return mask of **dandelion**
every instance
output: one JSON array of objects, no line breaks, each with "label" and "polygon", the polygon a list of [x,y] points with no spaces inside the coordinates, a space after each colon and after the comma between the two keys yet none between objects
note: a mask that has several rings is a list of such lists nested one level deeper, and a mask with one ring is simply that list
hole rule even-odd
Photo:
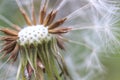
[{"label": "dandelion", "polygon": [[62,25],[67,19],[68,18],[63,18],[53,22],[53,21],[55,18],[58,11],[53,9],[47,15],[47,10],[48,0],[46,0],[43,2],[43,6],[41,6],[41,8],[39,12],[39,18],[38,22],[36,18],[35,11],[33,1],[32,2],[32,21],[22,6],[20,0],[16,0],[16,1],[23,16],[26,22],[26,26],[23,28],[22,28],[15,24],[13,25],[13,29],[3,28],[0,29],[0,31],[4,33],[5,35],[0,38],[0,40],[4,42],[3,47],[1,51],[3,54],[1,58],[5,58],[8,54],[9,56],[7,61],[13,61],[13,63],[18,59],[18,55],[20,55],[20,64],[18,70],[17,76],[17,80],[21,79],[24,80],[30,79],[39,80],[44,80],[44,75],[47,74],[48,79],[51,80],[60,80],[63,78],[68,79],[66,78],[70,78],[70,76],[68,72],[63,58],[59,52],[59,49],[64,50],[63,40],[59,37],[63,34],[68,32],[72,29],[68,27],[67,28],[61,27],[58,26]]},{"label": "dandelion", "polygon": [[[119,0],[83,0],[85,1],[79,0],[16,0],[19,11],[18,16],[20,12],[24,20],[19,19],[19,24],[15,24],[9,21],[9,17],[0,15],[0,20],[5,22],[13,28],[8,28],[6,27],[0,28],[2,34],[0,38],[1,44],[2,44],[0,52],[2,55],[0,59],[5,59],[7,56],[7,61],[3,65],[7,63],[8,61],[14,63],[19,61],[19,64],[17,74],[17,80],[92,80],[96,79],[97,73],[102,73],[106,72],[105,68],[100,59],[100,55],[105,51],[106,54],[119,52],[120,43],[119,40],[119,28],[116,24],[120,21],[119,14]],[[60,53],[65,53],[69,53],[65,57]],[[12,17],[10,16],[13,20],[17,20],[16,17]],[[40,9],[37,8],[40,6]],[[0,21],[0,25],[2,25],[1,23]],[[0,68],[4,66],[0,66]],[[25,24],[21,23],[24,22]],[[7,9],[6,12],[7,14]]]}]

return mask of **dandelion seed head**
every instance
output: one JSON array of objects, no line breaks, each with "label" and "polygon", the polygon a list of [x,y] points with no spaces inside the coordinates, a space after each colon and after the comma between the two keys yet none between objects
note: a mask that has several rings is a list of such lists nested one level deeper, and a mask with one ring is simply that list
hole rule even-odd
[{"label": "dandelion seed head", "polygon": [[[66,78],[71,78],[71,77],[67,70],[67,67],[62,56],[59,52],[59,49],[64,50],[64,46],[63,42],[64,40],[58,37],[63,35],[60,35],[68,32],[72,29],[70,28],[65,28],[61,26],[67,19],[66,17],[65,17],[61,19],[55,20],[56,16],[57,16],[58,8],[60,9],[60,8],[64,3],[57,7],[57,11],[55,10],[48,11],[49,0],[42,0],[38,14],[37,16],[36,11],[36,7],[33,0],[30,0],[31,4],[32,5],[24,4],[23,5],[24,1],[20,0],[16,0],[19,9],[26,23],[23,29],[19,25],[10,23],[11,22],[7,20],[3,17],[2,16],[2,20],[4,20],[8,23],[14,28],[12,29],[4,28],[0,30],[2,32],[6,35],[1,38],[6,43],[2,45],[6,47],[2,48],[1,52],[6,52],[6,53],[2,55],[2,58],[6,56],[9,52],[11,54],[8,59],[7,62],[11,60],[14,62],[18,59],[18,55],[20,54],[20,63],[18,68],[17,77],[16,75],[17,80],[18,80],[21,78],[29,79],[33,80],[33,78],[36,80],[38,80],[38,76],[40,80],[44,80],[44,74],[47,74],[48,79],[52,80],[57,79],[57,80],[61,80],[62,76]],[[29,13],[32,15],[28,15],[28,13],[25,8],[25,7],[29,9]],[[32,75],[33,73],[33,77],[32,79]],[[38,16],[38,18],[35,17]],[[58,64],[59,66],[59,67],[57,66]]]},{"label": "dandelion seed head", "polygon": [[48,34],[48,28],[43,26],[44,25],[35,25],[37,26],[32,26],[26,27],[19,32],[18,35],[20,44],[23,45],[27,43],[30,43],[31,44],[35,42],[39,42],[38,43],[46,39],[49,39],[45,37],[47,37],[48,36],[49,38]]}]

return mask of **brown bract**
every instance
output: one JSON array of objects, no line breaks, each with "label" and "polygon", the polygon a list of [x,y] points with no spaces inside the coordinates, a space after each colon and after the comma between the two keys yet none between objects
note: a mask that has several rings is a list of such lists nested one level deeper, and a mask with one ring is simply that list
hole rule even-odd
[{"label": "brown bract", "polygon": [[[10,60],[12,59],[14,62],[17,58],[17,57],[19,50],[19,45],[17,43],[18,35],[18,31],[9,29],[7,28],[3,28],[1,29],[0,30],[2,33],[3,31],[5,35],[1,37],[0,36],[0,40],[4,42],[3,45],[3,47],[0,52],[3,53],[2,57],[0,58],[4,58],[6,55],[10,54],[9,58],[7,59]],[[13,26],[17,28],[19,27],[15,26]]]}]

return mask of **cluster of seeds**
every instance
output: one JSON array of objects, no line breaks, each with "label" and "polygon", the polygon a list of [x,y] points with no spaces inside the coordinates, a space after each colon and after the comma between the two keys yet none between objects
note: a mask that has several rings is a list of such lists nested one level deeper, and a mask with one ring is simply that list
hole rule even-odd
[{"label": "cluster of seeds", "polygon": [[48,35],[48,28],[43,26],[44,25],[38,25],[34,26],[30,26],[26,27],[19,32],[18,35],[20,44],[23,45],[28,43],[31,44],[35,42],[39,43],[45,39]]}]

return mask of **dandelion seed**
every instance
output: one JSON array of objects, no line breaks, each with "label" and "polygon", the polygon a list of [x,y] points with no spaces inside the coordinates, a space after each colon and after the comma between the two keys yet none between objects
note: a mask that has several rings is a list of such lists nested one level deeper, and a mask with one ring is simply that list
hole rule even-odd
[{"label": "dandelion seed", "polygon": [[92,7],[93,5],[94,9],[95,7],[97,11],[100,11],[98,12],[103,14],[105,11],[105,13],[108,12],[112,14],[116,14],[116,11],[120,10],[119,9],[119,4],[118,6],[119,1],[105,0],[88,0],[89,4],[91,4]]}]

